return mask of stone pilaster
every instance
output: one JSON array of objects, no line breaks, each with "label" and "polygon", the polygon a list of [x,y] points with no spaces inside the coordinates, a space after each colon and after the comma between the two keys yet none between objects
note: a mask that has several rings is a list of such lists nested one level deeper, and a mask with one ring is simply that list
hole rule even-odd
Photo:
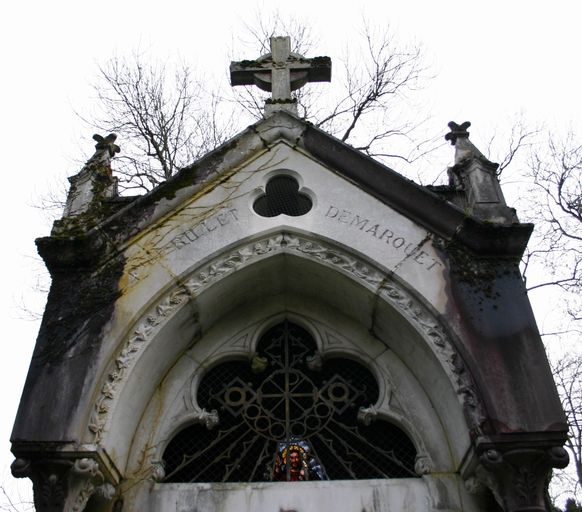
[{"label": "stone pilaster", "polygon": [[546,490],[552,468],[563,468],[567,466],[569,458],[565,449],[561,446],[545,447],[513,447],[507,446],[499,447],[489,446],[481,452],[478,458],[479,464],[475,471],[476,478],[469,480],[469,486],[475,488],[477,483],[490,489],[498,502],[505,512],[546,512],[547,508],[546,498]]},{"label": "stone pilaster", "polygon": [[94,496],[99,499],[108,501],[112,499],[115,493],[115,488],[106,481],[97,461],[90,458],[78,458],[73,460],[60,458],[46,458],[30,460],[18,458],[13,462],[11,469],[13,474],[16,478],[30,478],[33,483],[33,488],[35,508],[37,512],[83,512],[90,498]]}]

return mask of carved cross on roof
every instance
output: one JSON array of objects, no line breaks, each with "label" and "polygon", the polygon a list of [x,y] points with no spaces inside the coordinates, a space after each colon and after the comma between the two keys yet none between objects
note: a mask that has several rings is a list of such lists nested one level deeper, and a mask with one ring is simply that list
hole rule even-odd
[{"label": "carved cross on roof", "polygon": [[271,47],[271,53],[262,56],[254,61],[231,62],[230,69],[231,85],[256,85],[261,89],[272,93],[272,98],[266,101],[265,113],[268,114],[276,110],[285,110],[297,115],[296,100],[292,98],[291,92],[303,86],[308,82],[331,81],[331,59],[327,57],[306,58],[290,51],[290,37],[272,37],[270,41]]},{"label": "carved cross on roof", "polygon": [[92,157],[87,161],[86,166],[92,164],[96,164],[108,167],[115,154],[120,152],[120,147],[114,143],[118,135],[112,133],[104,137],[98,134],[94,134],[92,138],[98,143],[95,146],[96,151]]},{"label": "carved cross on roof", "polygon": [[458,138],[468,138],[469,134],[468,129],[471,125],[470,121],[466,121],[461,124],[460,125],[453,121],[452,121],[447,124],[451,131],[445,135],[445,140],[450,141],[452,145],[456,144]]}]

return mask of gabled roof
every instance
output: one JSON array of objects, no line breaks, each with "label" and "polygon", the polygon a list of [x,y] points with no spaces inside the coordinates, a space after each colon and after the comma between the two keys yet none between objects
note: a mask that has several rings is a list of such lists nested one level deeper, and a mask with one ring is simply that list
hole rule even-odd
[{"label": "gabled roof", "polygon": [[[533,228],[531,224],[500,224],[485,222],[463,210],[425,186],[421,186],[314,126],[284,111],[278,111],[249,127],[221,146],[206,155],[145,195],[133,199],[121,198],[111,200],[113,214],[106,216],[94,227],[80,237],[53,236],[36,240],[39,250],[50,269],[53,262],[62,267],[66,260],[63,256],[74,237],[92,250],[82,250],[85,255],[108,248],[107,253],[116,247],[177,207],[184,201],[216,185],[259,152],[268,150],[281,141],[300,149],[364,191],[448,242],[458,243],[480,256],[520,258]],[[58,258],[51,258],[45,247],[59,245]],[[77,257],[74,264],[80,264]]]}]

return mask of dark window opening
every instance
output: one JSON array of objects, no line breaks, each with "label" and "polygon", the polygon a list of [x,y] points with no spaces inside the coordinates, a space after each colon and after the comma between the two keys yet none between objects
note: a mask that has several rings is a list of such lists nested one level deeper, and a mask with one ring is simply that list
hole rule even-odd
[{"label": "dark window opening", "polygon": [[266,192],[255,201],[253,208],[258,215],[265,217],[274,217],[283,214],[290,216],[300,216],[305,214],[311,210],[312,206],[312,201],[308,196],[299,192],[299,187],[298,183],[293,177],[282,175],[270,179],[266,186]]},{"label": "dark window opening", "polygon": [[270,329],[261,339],[251,362],[232,361],[220,364],[209,370],[200,383],[197,397],[199,405],[209,411],[218,411],[219,424],[210,429],[198,424],[186,427],[173,438],[166,449],[163,458],[167,482],[231,482],[359,479],[416,477],[414,470],[416,451],[414,445],[401,429],[385,421],[361,422],[361,410],[371,406],[378,401],[378,388],[375,378],[367,368],[354,361],[335,357],[322,360],[309,333],[295,324],[285,322]]}]

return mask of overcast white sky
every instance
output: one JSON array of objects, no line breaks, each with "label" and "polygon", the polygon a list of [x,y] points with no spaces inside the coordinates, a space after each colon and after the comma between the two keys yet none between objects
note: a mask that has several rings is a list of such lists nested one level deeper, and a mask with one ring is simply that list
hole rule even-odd
[{"label": "overcast white sky", "polygon": [[38,309],[37,299],[29,293],[34,281],[34,238],[48,234],[50,228],[41,211],[32,207],[36,196],[63,176],[75,174],[79,169],[74,160],[88,158],[92,153],[91,131],[84,127],[73,111],[91,108],[92,94],[89,84],[96,75],[97,64],[114,55],[127,53],[136,47],[147,48],[163,59],[181,58],[200,71],[227,81],[228,53],[246,21],[251,23],[257,10],[279,8],[281,14],[307,19],[320,39],[316,54],[338,57],[352,25],[363,16],[379,25],[389,25],[403,40],[416,41],[425,47],[427,60],[436,75],[426,95],[434,123],[445,131],[447,121],[472,121],[472,141],[487,140],[497,131],[509,126],[520,111],[533,124],[543,121],[560,128],[572,126],[581,134],[582,106],[580,99],[580,24],[582,5],[578,0],[526,1],[437,2],[433,0],[383,1],[306,0],[261,2],[224,0],[215,2],[127,0],[104,2],[20,0],[3,5],[0,26],[3,71],[0,86],[0,137],[3,153],[1,220],[4,239],[0,271],[2,275],[2,325],[7,329],[0,345],[0,374],[2,393],[0,429],[0,482],[9,480],[9,436],[39,324],[20,319],[20,300]]}]

